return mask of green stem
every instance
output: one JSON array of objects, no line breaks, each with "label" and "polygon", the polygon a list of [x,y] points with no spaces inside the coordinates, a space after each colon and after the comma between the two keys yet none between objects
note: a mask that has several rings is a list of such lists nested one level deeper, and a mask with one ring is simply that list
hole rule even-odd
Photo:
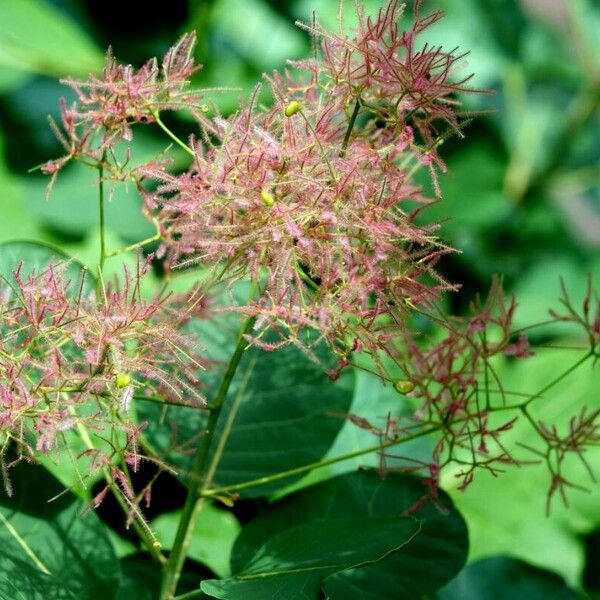
[{"label": "green stem", "polygon": [[[211,489],[207,489],[202,493],[206,497],[212,497],[239,491],[257,486],[266,484],[293,476],[302,474],[312,470],[341,462],[406,442],[429,435],[439,430],[438,425],[403,438],[397,439],[342,455],[329,459],[319,461],[270,475],[225,487]],[[526,408],[529,403],[541,396],[584,363],[593,353],[589,352],[536,393],[529,396],[525,402],[515,405],[492,409],[491,412],[496,412],[502,410],[522,410],[526,415]]]},{"label": "green stem", "polygon": [[355,124],[356,119],[358,115],[360,108],[360,99],[357,98],[355,103],[354,108],[347,127],[344,137],[341,149],[339,153],[339,157],[344,157],[347,149],[351,134]]},{"label": "green stem", "polygon": [[[123,496],[120,490],[114,481],[108,467],[104,466],[102,470],[103,477],[123,511],[126,517],[129,517],[132,510],[134,510],[133,515],[132,525],[138,536],[145,544],[150,554],[158,564],[165,564],[166,560],[160,550],[160,546],[155,538],[150,535],[149,527],[139,512],[133,505],[129,506]],[[94,444],[86,428],[82,423],[78,423],[76,427],[86,447],[91,450],[95,449]],[[71,414],[74,414],[74,410],[70,409]]]},{"label": "green stem", "polygon": [[304,270],[300,265],[296,265],[295,269],[299,277],[314,291],[318,291],[319,287],[316,282],[315,283]]},{"label": "green stem", "polygon": [[330,161],[320,140],[316,132],[303,110],[300,110],[300,114],[304,120],[307,126],[311,132],[321,152],[323,158],[327,165],[332,181],[332,183],[336,181],[336,176]]},{"label": "green stem", "polygon": [[132,521],[132,525],[138,536],[144,543],[153,559],[160,565],[166,564],[166,559],[160,550],[161,546],[157,540],[152,538],[148,524],[142,520],[141,514],[137,508],[130,502],[128,503],[119,488],[114,482],[107,469],[103,468],[103,473],[109,487],[125,515],[129,517],[132,510],[134,511],[134,517]]},{"label": "green stem", "polygon": [[256,320],[252,317],[245,322],[239,335],[238,341],[214,401],[211,406],[206,428],[197,448],[191,472],[188,493],[181,516],[170,556],[165,568],[160,596],[160,600],[173,600],[183,565],[204,503],[203,492],[203,487],[210,483],[206,480],[205,471],[206,461],[225,399],[247,345],[244,335],[250,332]]},{"label": "green stem", "polygon": [[206,497],[212,497],[232,492],[236,492],[257,486],[266,484],[293,476],[298,475],[323,467],[346,461],[357,457],[385,449],[389,447],[402,444],[431,434],[439,430],[439,426],[435,426],[405,437],[391,440],[370,447],[355,451],[329,459],[318,461],[271,475],[262,477],[230,486],[205,490],[202,494]]},{"label": "green stem", "polygon": [[105,258],[109,258],[132,251],[152,243],[160,240],[161,236],[158,223],[156,219],[153,219],[154,224],[156,229],[156,233],[154,235],[137,242],[124,247],[106,254]]},{"label": "green stem", "polygon": [[207,469],[203,484],[203,490],[212,483],[214,477],[223,455],[224,449],[229,436],[232,430],[234,422],[241,405],[250,374],[251,374],[255,364],[254,359],[250,365],[249,365],[243,380],[231,406],[228,410],[222,432],[220,436],[211,461]]},{"label": "green stem", "polygon": [[106,156],[106,152],[104,152],[101,160],[98,166],[99,176],[99,221],[100,243],[100,253],[98,266],[100,277],[103,273],[104,263],[106,258],[105,231],[105,221],[104,198],[104,183],[103,179],[104,171],[104,164]]},{"label": "green stem", "polygon": [[161,119],[158,110],[151,109],[150,111],[158,126],[180,147],[193,157],[195,157],[195,152],[185,143],[167,127]]},{"label": "green stem", "polygon": [[533,401],[539,398],[549,390],[556,385],[590,358],[594,353],[593,351],[589,351],[582,357],[562,373],[546,385],[536,393],[531,396],[524,402],[523,407],[527,406]]},{"label": "green stem", "polygon": [[[191,404],[184,402],[180,402],[172,400],[166,400],[163,398],[158,396],[136,395],[134,394],[133,399],[137,401],[150,402],[167,406],[179,406],[196,410],[205,408],[204,406]],[[79,394],[86,390],[84,386],[76,386],[74,387],[65,387],[58,390],[62,393],[67,394]],[[55,391],[55,387],[39,386],[38,389],[43,392],[48,392]],[[113,394],[109,392],[94,393],[95,396],[113,398]]]}]

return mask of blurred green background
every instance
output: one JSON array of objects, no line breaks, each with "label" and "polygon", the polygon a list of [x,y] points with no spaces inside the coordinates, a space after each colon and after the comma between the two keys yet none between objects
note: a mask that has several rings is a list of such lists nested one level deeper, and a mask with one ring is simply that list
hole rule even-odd
[{"label": "blurred green background", "polygon": [[[449,301],[461,312],[475,293],[487,290],[493,273],[502,273],[508,291],[516,294],[519,301],[518,326],[545,319],[548,307],[556,305],[561,275],[575,296],[582,296],[588,272],[600,279],[600,112],[600,7],[591,0],[425,0],[424,9],[444,8],[449,16],[423,36],[423,40],[471,51],[463,68],[475,73],[474,84],[495,92],[490,95],[464,97],[465,107],[486,112],[468,127],[465,141],[449,140],[441,151],[451,172],[442,178],[443,201],[429,211],[429,219],[443,219],[442,236],[463,252],[445,261],[442,268],[452,281],[463,283],[463,291]],[[287,58],[302,58],[311,51],[308,37],[293,25],[296,19],[309,20],[314,8],[323,24],[336,27],[337,0],[171,0],[160,9],[120,0],[0,0],[0,241],[31,239],[56,243],[92,267],[97,259],[97,199],[93,174],[71,164],[60,178],[50,200],[45,199],[46,178],[29,169],[61,154],[61,149],[47,123],[48,114],[57,117],[59,96],[72,97],[57,79],[68,76],[80,78],[101,68],[106,47],[111,44],[119,60],[139,66],[148,56],[162,55],[183,31],[198,31],[197,59],[205,65],[194,81],[199,88],[230,87],[239,91],[205,94],[224,113],[234,110],[239,96],[245,96],[264,72],[283,67]],[[599,493],[550,519],[543,517],[545,479],[528,475],[503,483],[520,495],[508,520],[495,517],[493,510],[506,511],[486,499],[501,489],[480,485],[460,506],[481,529],[473,535],[473,557],[502,550],[554,569],[576,584],[600,545],[594,529],[600,525]],[[141,215],[134,189],[116,188],[108,212],[109,245],[114,249],[152,234],[152,228]],[[518,379],[530,380],[534,390],[572,357],[559,354],[540,358],[535,368],[511,374]],[[168,145],[161,131],[146,128],[135,133],[136,160],[144,161]],[[568,406],[583,399],[597,399],[598,391],[591,380],[562,394]],[[168,121],[184,137],[194,128],[186,116]],[[588,589],[600,589],[599,575],[591,570],[585,576]],[[561,332],[545,328],[537,341],[548,341]],[[384,2],[368,0],[367,9],[374,12]]]}]

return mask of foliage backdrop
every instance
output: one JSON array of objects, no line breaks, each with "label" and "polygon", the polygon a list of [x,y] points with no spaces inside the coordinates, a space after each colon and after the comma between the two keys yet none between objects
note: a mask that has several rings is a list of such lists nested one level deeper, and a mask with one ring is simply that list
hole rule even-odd
[{"label": "foliage backdrop", "polygon": [[[590,0],[429,0],[425,8],[445,8],[449,16],[429,34],[431,41],[470,50],[468,69],[476,73],[475,84],[492,90],[494,95],[464,99],[468,107],[491,112],[476,119],[467,131],[467,142],[449,142],[443,152],[451,173],[441,181],[444,200],[426,215],[447,220],[442,235],[463,252],[444,261],[443,270],[450,279],[464,284],[461,295],[447,300],[458,312],[466,309],[466,300],[486,290],[493,274],[502,273],[507,290],[518,295],[518,324],[542,320],[559,293],[559,277],[582,296],[587,272],[600,279],[600,200],[599,181],[600,119],[598,112],[600,9]],[[247,95],[262,72],[281,67],[287,57],[304,58],[310,51],[307,36],[293,25],[294,18],[307,19],[314,7],[323,24],[336,24],[337,3],[327,0],[268,1],[264,0],[170,1],[167,9],[136,9],[116,0],[20,0],[0,3],[0,242],[29,238],[58,245],[92,268],[97,254],[95,175],[70,166],[60,179],[49,202],[45,197],[46,178],[27,170],[61,153],[47,122],[47,114],[57,115],[57,97],[71,93],[57,82],[57,77],[83,76],[102,67],[104,48],[110,44],[119,60],[139,65],[147,56],[162,55],[182,31],[197,30],[199,42],[197,57],[206,66],[196,77],[198,87],[230,87],[238,90],[206,94],[225,114],[235,108],[238,96]],[[600,489],[575,496],[568,511],[557,504],[550,517],[544,515],[545,474],[542,469],[513,470],[497,480],[483,473],[466,494],[455,491],[451,472],[444,485],[465,516],[470,530],[472,559],[507,553],[558,573],[570,583],[599,591],[600,583],[588,564],[600,546]],[[151,235],[153,229],[143,218],[133,189],[116,188],[107,213],[110,246],[116,248]],[[546,355],[542,350],[526,365],[507,365],[506,378],[538,390],[558,368],[571,360],[568,351]],[[554,417],[560,420],[561,408],[598,397],[590,373],[555,391],[551,404]],[[393,393],[361,374],[352,400],[362,415],[374,397],[382,404],[393,401]],[[239,526],[217,511],[208,514],[202,527],[231,532],[218,540],[226,555]],[[365,446],[365,433],[345,425],[330,454]],[[165,146],[161,132],[136,134],[140,162]],[[539,341],[560,343],[570,334],[552,327],[541,332]],[[204,563],[220,574],[227,574],[218,554]],[[155,523],[159,536],[169,537],[168,516]],[[172,120],[169,126],[185,135],[190,123]],[[357,467],[349,463],[328,468],[329,474]],[[127,544],[115,538],[117,553],[127,554]],[[235,461],[225,462],[235,482]],[[241,432],[234,443],[250,444]],[[349,401],[340,389],[339,406]],[[236,546],[253,543],[246,535]],[[111,585],[110,579],[100,578],[97,585]],[[108,270],[119,270],[118,261],[112,261]],[[70,514],[60,513],[55,519],[68,519]],[[265,381],[250,382],[259,389]],[[381,3],[368,1],[371,10]],[[501,565],[510,574],[511,564]],[[600,471],[600,456],[594,462]]]}]

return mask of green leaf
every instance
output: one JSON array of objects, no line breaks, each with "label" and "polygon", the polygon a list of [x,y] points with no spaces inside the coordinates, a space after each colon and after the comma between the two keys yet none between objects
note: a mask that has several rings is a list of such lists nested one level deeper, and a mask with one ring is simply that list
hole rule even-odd
[{"label": "green leaf", "polygon": [[375,562],[400,549],[411,541],[419,532],[419,521],[404,517],[374,517],[367,519],[361,518],[337,518],[297,525],[273,536],[262,546],[243,570],[230,579],[202,581],[201,588],[203,592],[216,598],[236,600],[242,597],[247,600],[281,597],[290,598],[318,598],[321,582],[325,577],[343,570]]},{"label": "green leaf", "polygon": [[92,71],[100,69],[103,62],[102,54],[86,34],[65,14],[44,0],[17,0],[0,3],[0,64],[22,70],[54,76],[68,75],[85,77]]},{"label": "green leaf", "polygon": [[[226,441],[220,466],[216,475],[214,487],[226,486],[270,475],[319,460],[326,454],[341,428],[352,400],[354,381],[353,373],[347,372],[333,384],[323,371],[332,360],[325,349],[317,351],[323,359],[323,364],[315,363],[296,347],[288,346],[274,352],[267,352],[252,346],[245,353],[227,398],[211,450],[211,458],[228,425],[227,418],[233,405],[239,402],[239,408]],[[177,465],[185,476],[190,464],[189,449],[195,447],[205,422],[205,412],[176,406],[166,408],[146,403],[138,405],[139,417],[149,423],[145,436],[155,448],[167,454],[167,460]],[[209,322],[194,321],[194,331],[200,344],[207,347],[209,357],[218,363],[202,376],[207,387],[203,391],[209,400],[214,397],[222,376],[223,368],[232,354],[238,329],[238,319],[230,315],[224,318],[214,318]],[[244,496],[264,496],[298,478],[292,477],[243,491]],[[177,447],[173,447],[172,430],[177,433]]]},{"label": "green leaf", "polygon": [[[373,373],[356,369],[354,395],[350,413],[365,419],[377,427],[384,427],[387,417],[394,419],[412,414],[414,409],[408,403],[406,397],[402,395],[389,383],[385,383]],[[354,457],[351,459],[314,469],[302,479],[276,492],[273,498],[280,498],[308,486],[341,474],[352,472],[367,467],[378,468],[381,460],[377,452]],[[372,431],[359,427],[347,419],[324,459],[331,459],[373,446],[374,440]],[[386,457],[386,466],[392,470],[396,467],[406,466],[406,459],[426,461],[432,452],[432,441],[427,438],[421,438],[404,443],[392,452],[397,458],[390,456]],[[376,368],[368,363],[367,368]]]},{"label": "green leaf", "polygon": [[468,566],[452,581],[436,594],[436,600],[575,600],[580,597],[575,591],[567,587],[563,580],[551,573],[534,567],[522,561],[513,558],[501,556],[488,558],[474,563]]},{"label": "green leaf", "polygon": [[[193,539],[187,556],[206,565],[220,577],[225,577],[230,574],[229,561],[234,541],[240,530],[240,525],[232,513],[218,508],[207,502],[203,507]],[[181,511],[162,514],[152,522],[152,526],[155,533],[164,548],[170,549],[174,541],[176,531],[181,515]]]},{"label": "green leaf", "polygon": [[[448,497],[442,492],[438,498],[444,513],[430,502],[413,515],[422,523],[419,534],[397,551],[374,564],[337,574],[327,579],[324,586],[328,598],[344,600],[353,596],[372,600],[392,598],[411,600],[441,587],[459,572],[465,562],[468,543],[466,525]],[[330,520],[351,517],[368,521],[373,518],[397,516],[420,500],[426,491],[418,479],[390,473],[383,481],[374,470],[365,470],[337,477],[291,496],[269,507],[264,513],[247,524],[235,542],[232,557],[232,569],[233,573],[246,571],[244,566],[271,537],[294,526],[310,523],[326,528]],[[348,548],[353,548],[356,542],[350,540]]]},{"label": "green leaf", "polygon": [[13,272],[22,264],[21,275],[25,276],[33,271],[43,270],[51,264],[66,264],[66,277],[72,281],[70,291],[74,294],[78,293],[80,279],[84,276],[84,290],[93,288],[95,284],[94,278],[84,266],[58,248],[48,244],[31,241],[14,241],[0,244],[0,276],[6,278],[10,284],[14,282]]},{"label": "green leaf", "polygon": [[102,524],[93,512],[82,513],[85,507],[83,503],[72,501],[72,496],[64,495],[51,502],[47,502],[64,488],[41,466],[34,466],[21,463],[12,469],[10,473],[14,494],[12,498],[1,495],[0,503],[0,598],[21,598],[29,600],[52,600],[57,599],[90,600],[115,598],[119,583],[120,573],[117,559]]}]

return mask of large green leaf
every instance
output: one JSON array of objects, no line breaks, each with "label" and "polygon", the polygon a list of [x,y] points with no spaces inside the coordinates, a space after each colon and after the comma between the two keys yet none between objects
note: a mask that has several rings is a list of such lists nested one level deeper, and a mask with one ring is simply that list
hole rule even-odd
[{"label": "large green leaf", "polygon": [[102,54],[85,33],[64,13],[53,7],[51,3],[44,0],[15,0],[0,3],[0,64],[23,70],[57,76],[68,75],[86,77],[89,73],[102,67]]},{"label": "large green leaf", "polygon": [[[341,599],[357,597],[375,600],[391,598],[413,600],[442,586],[459,572],[465,562],[468,543],[466,525],[448,497],[442,492],[439,499],[443,512],[430,502],[413,515],[421,522],[420,533],[406,545],[374,564],[343,572],[328,578],[323,586],[328,598]],[[237,539],[232,554],[232,569],[234,573],[245,572],[245,567],[260,547],[279,532],[301,524],[309,523],[327,528],[329,520],[351,517],[368,521],[373,518],[398,516],[421,498],[426,490],[417,479],[392,473],[382,480],[375,471],[365,470],[337,477],[288,497],[270,507],[261,515],[246,525]],[[353,548],[355,542],[350,540],[348,548]]]},{"label": "large green leaf", "polygon": [[40,271],[52,264],[59,264],[66,265],[66,277],[71,280],[71,290],[75,295],[79,289],[78,284],[84,276],[84,286],[89,290],[95,283],[94,278],[83,265],[69,256],[61,250],[48,244],[31,241],[14,241],[0,244],[0,276],[4,277],[9,283],[14,283],[13,272],[22,265],[21,272],[24,276],[33,271]]},{"label": "large green leaf", "polygon": [[[230,573],[229,562],[233,543],[240,530],[240,525],[232,513],[218,508],[207,502],[202,510],[190,548],[187,556],[204,564],[221,577],[227,577]],[[181,510],[163,514],[153,521],[152,526],[155,533],[164,548],[171,549],[181,514]]]},{"label": "large green leaf", "polygon": [[328,576],[343,570],[375,562],[400,549],[411,541],[419,532],[419,521],[404,517],[384,517],[356,518],[335,518],[299,525],[283,531],[270,538],[258,551],[244,569],[233,577],[225,580],[211,580],[202,582],[201,588],[204,593],[216,598],[236,600],[242,597],[248,600],[262,600],[266,598],[303,598],[317,600],[322,580]]},{"label": "large green leaf", "polygon": [[[315,363],[296,347],[288,346],[274,352],[267,352],[252,346],[245,353],[227,398],[211,450],[212,457],[228,426],[227,417],[234,405],[239,403],[239,409],[226,440],[220,466],[215,479],[215,486],[226,486],[266,476],[317,461],[326,454],[341,428],[352,400],[354,380],[352,373],[346,373],[333,384],[323,370],[332,360],[325,349],[321,353],[323,364]],[[149,422],[145,435],[155,448],[167,454],[167,459],[177,465],[185,475],[190,463],[190,448],[195,448],[205,423],[205,412],[176,406],[163,411],[162,407],[146,403],[138,408],[139,417]],[[194,323],[193,333],[198,336],[198,343],[207,347],[209,356],[217,362],[203,377],[206,387],[204,392],[209,400],[213,397],[222,377],[223,367],[231,355],[235,344],[238,320],[230,316]],[[265,495],[297,479],[293,477],[243,491],[244,496]],[[177,433],[177,444],[173,444],[172,431]]]},{"label": "large green leaf", "polygon": [[474,563],[468,566],[452,581],[435,595],[437,600],[575,600],[580,597],[575,591],[567,587],[561,579],[552,573],[534,567],[522,561],[508,557],[492,557]]},{"label": "large green leaf", "polygon": [[[395,389],[393,385],[384,382],[374,373],[356,369],[355,374],[355,390],[350,412],[378,427],[383,429],[387,420],[410,415],[413,411],[406,398]],[[332,477],[365,468],[380,468],[381,458],[377,452],[366,454],[358,455],[350,459],[314,469],[302,479],[276,492],[273,497],[282,497],[288,494]],[[378,439],[371,430],[359,427],[349,419],[344,424],[325,458],[328,459],[359,452],[376,444]],[[390,449],[385,459],[386,468],[392,469],[407,466],[407,460],[416,460],[427,461],[432,451],[432,441],[427,438],[419,438]]]},{"label": "large green leaf", "polygon": [[120,576],[118,562],[102,524],[93,512],[82,514],[85,504],[72,501],[72,496],[65,495],[49,503],[63,488],[43,467],[21,464],[10,471],[14,494],[11,499],[4,495],[0,496],[0,597],[33,600],[52,600],[57,599],[90,600],[115,598],[119,584]]}]

